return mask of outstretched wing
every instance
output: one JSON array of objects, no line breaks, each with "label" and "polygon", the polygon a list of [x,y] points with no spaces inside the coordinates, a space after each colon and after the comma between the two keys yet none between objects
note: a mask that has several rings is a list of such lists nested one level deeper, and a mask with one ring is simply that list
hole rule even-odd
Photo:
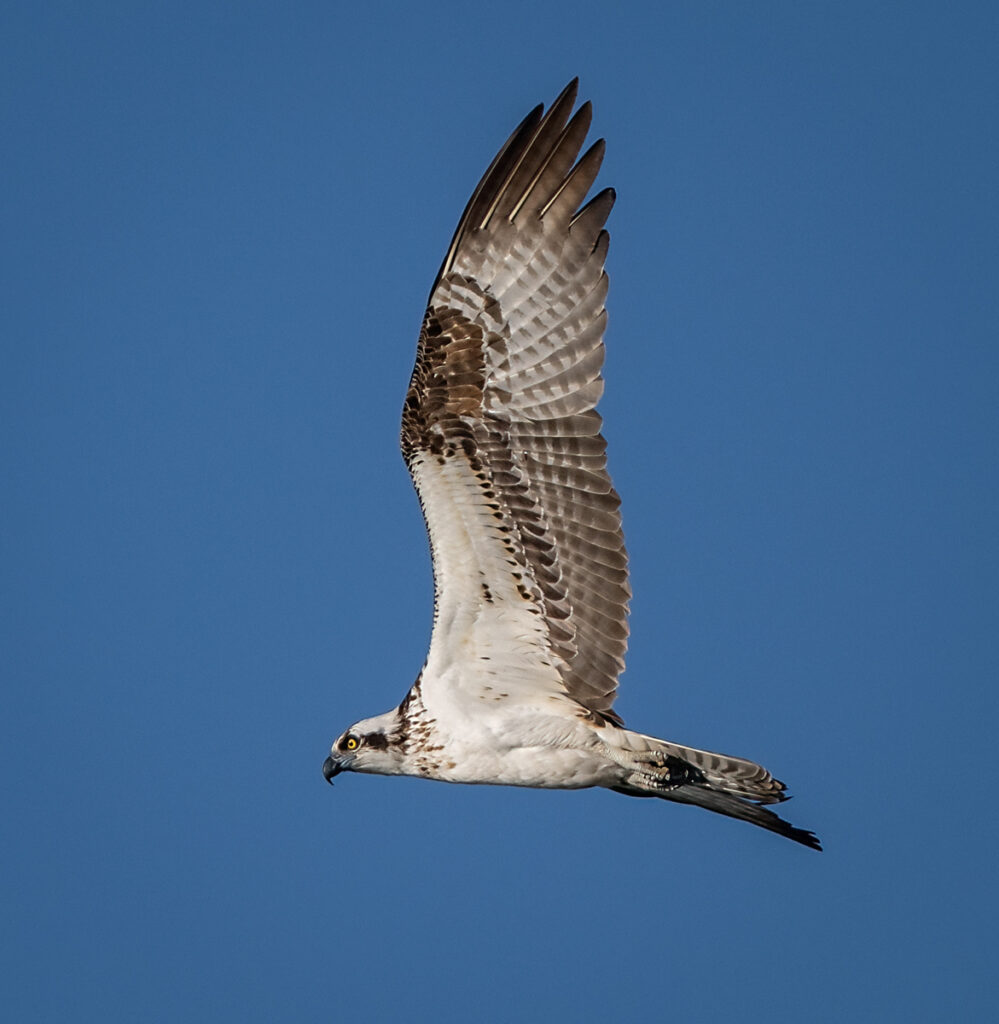
[{"label": "outstretched wing", "polygon": [[608,188],[580,207],[597,174],[605,147],[599,140],[577,161],[591,118],[589,103],[570,117],[578,84],[573,80],[545,114],[539,106],[524,119],[492,163],[468,203],[430,295],[402,420],[401,446],[420,498],[430,538],[435,575],[435,620],[423,691],[432,677],[441,687],[472,689],[483,699],[486,679],[495,676],[504,695],[517,688],[522,698],[547,692],[567,695],[587,709],[609,719],[626,648],[629,589],[618,497],[609,479],[597,402],[602,391],[608,234],[602,229],[615,199]]}]

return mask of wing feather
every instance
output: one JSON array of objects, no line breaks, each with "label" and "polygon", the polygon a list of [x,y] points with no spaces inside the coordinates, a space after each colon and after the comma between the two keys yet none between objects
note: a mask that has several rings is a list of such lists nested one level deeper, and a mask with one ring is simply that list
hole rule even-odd
[{"label": "wing feather", "polygon": [[609,719],[626,648],[629,585],[618,498],[609,478],[597,402],[603,389],[607,232],[603,229],[614,202],[614,191],[605,189],[581,206],[598,173],[604,149],[601,139],[579,157],[592,118],[589,103],[572,114],[578,84],[573,80],[547,111],[538,106],[524,119],[490,165],[467,204],[431,292],[403,414],[402,447],[421,500],[431,544],[435,578],[435,621],[423,692],[428,701],[427,675],[453,690],[475,691],[477,661],[502,658],[504,690],[521,687],[525,694],[557,694],[575,701],[581,708]]}]

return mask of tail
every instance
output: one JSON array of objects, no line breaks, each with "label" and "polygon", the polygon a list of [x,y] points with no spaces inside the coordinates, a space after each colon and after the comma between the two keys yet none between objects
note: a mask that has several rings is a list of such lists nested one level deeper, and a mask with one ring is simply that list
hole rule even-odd
[{"label": "tail", "polygon": [[637,754],[637,764],[623,785],[614,787],[615,791],[638,797],[656,797],[703,807],[721,814],[749,822],[821,852],[821,842],[812,832],[795,827],[764,806],[786,800],[785,786],[760,765],[747,760],[695,749],[627,731]]}]

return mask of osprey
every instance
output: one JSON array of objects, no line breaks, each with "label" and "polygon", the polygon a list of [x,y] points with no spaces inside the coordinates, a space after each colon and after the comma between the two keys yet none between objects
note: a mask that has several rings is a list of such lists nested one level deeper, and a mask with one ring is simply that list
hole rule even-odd
[{"label": "osprey", "polygon": [[813,833],[794,827],[763,806],[785,800],[784,785],[758,763],[700,750],[628,730],[612,708],[626,649],[630,588],[617,494],[608,477],[601,416],[594,410],[602,391],[608,233],[603,229],[616,195],[607,187],[582,206],[603,161],[604,143],[598,140],[577,160],[592,118],[589,102],[572,114],[578,84],[574,79],[545,113],[541,105],[529,113],[494,159],[468,202],[430,293],[402,415],[401,448],[421,502],[432,553],[436,603],[429,653],[420,675],[399,707],[354,724],[335,741],[322,769],[328,782],[343,771],[421,777],[443,781],[567,789],[601,786],[626,794],[694,804],[765,828],[817,850],[822,848]]}]

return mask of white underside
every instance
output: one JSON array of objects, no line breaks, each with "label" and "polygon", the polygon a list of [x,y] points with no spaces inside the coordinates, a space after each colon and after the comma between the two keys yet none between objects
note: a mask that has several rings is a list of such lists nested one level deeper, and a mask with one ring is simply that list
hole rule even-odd
[{"label": "white underside", "polygon": [[445,734],[442,722],[434,732],[443,749],[434,755],[438,763],[435,771],[419,773],[448,782],[482,783],[547,788],[579,788],[614,784],[621,774],[621,766],[608,756],[606,744],[602,743],[593,729],[578,718],[567,718],[520,706],[508,713],[498,711],[478,717],[475,724],[465,722],[458,731]]}]

